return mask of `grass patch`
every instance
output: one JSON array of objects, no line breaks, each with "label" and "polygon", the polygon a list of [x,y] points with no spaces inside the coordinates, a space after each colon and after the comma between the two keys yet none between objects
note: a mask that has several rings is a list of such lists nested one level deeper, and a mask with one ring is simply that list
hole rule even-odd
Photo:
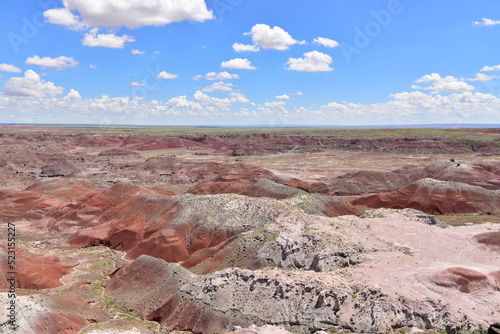
[{"label": "grass patch", "polygon": [[494,215],[437,215],[436,217],[449,225],[454,226],[463,226],[467,223],[482,224],[489,222],[497,224],[500,224],[500,216]]}]

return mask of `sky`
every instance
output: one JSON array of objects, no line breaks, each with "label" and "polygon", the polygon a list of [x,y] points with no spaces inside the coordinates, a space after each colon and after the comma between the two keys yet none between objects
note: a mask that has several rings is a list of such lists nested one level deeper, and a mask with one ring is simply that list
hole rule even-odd
[{"label": "sky", "polygon": [[291,126],[296,125],[337,126],[348,125],[500,124],[500,0],[494,0],[239,0],[25,0],[0,2],[0,123],[80,124],[185,125]]}]

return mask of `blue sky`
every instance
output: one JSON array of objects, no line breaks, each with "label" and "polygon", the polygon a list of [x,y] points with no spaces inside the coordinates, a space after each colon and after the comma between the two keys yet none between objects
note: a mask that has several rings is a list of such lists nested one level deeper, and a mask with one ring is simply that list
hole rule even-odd
[{"label": "blue sky", "polygon": [[56,123],[164,125],[374,125],[456,123],[500,124],[500,1],[430,0],[386,0],[356,1],[341,0],[283,1],[239,0],[27,0],[0,2],[0,123]]}]

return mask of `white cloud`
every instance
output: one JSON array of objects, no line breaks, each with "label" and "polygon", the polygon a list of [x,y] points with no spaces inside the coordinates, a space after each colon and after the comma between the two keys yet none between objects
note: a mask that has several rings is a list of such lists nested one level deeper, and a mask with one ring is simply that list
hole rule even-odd
[{"label": "white cloud", "polygon": [[483,67],[480,71],[489,71],[500,70],[500,65],[496,65],[494,66],[487,66]]},{"label": "white cloud", "polygon": [[289,58],[286,64],[290,66],[286,70],[292,70],[306,72],[313,72],[334,71],[330,66],[333,60],[329,55],[316,51],[312,51],[304,54],[305,58]]},{"label": "white cloud", "polygon": [[66,8],[58,8],[56,9],[52,9],[48,10],[43,13],[44,17],[48,19],[48,22],[55,24],[62,25],[74,30],[80,30],[86,28],[85,24],[80,21],[80,16],[74,15],[71,11]]},{"label": "white cloud", "polygon": [[155,55],[160,54],[162,53],[159,51],[154,51],[154,53]]},{"label": "white cloud", "polygon": [[203,78],[207,80],[212,80],[210,81],[217,80],[221,80],[240,79],[239,75],[235,74],[228,73],[227,71],[224,71],[219,73],[214,72],[210,72],[205,75],[206,76],[198,75],[194,77],[193,76],[193,80],[199,80]]},{"label": "white cloud", "polygon": [[24,75],[24,77],[13,77],[8,80],[5,85],[3,93],[8,96],[34,97],[38,97],[38,98],[50,96],[51,97],[65,93],[64,92],[64,88],[55,86],[54,83],[42,80],[38,74],[32,70],[27,70]]},{"label": "white cloud", "polygon": [[134,86],[138,87],[141,86],[145,86],[145,84],[146,86],[145,81],[141,81],[137,82],[132,82],[131,85]]},{"label": "white cloud", "polygon": [[196,91],[194,95],[194,99],[203,106],[208,107],[209,110],[214,110],[216,109],[224,111],[229,111],[231,106],[231,100],[227,98],[216,98],[203,93],[200,91]]},{"label": "white cloud", "polygon": [[233,103],[246,103],[250,102],[248,98],[244,95],[238,92],[230,92],[231,99],[229,100]]},{"label": "white cloud", "polygon": [[433,90],[432,94],[436,94],[440,92],[448,92],[452,93],[472,91],[476,88],[471,85],[452,76],[442,77],[437,73],[431,73],[433,74],[423,76],[415,81],[417,83],[430,83],[430,86],[424,87],[416,85],[412,85],[412,89],[416,89]]},{"label": "white cloud", "polygon": [[3,63],[1,64],[0,65],[0,71],[7,72],[20,73],[22,72],[21,69],[13,65]]},{"label": "white cloud", "polygon": [[500,20],[495,20],[487,18],[482,18],[481,21],[475,21],[474,24],[477,25],[482,25],[489,26],[498,25],[500,24]]},{"label": "white cloud", "polygon": [[218,81],[220,82],[216,82],[202,89],[203,92],[207,92],[224,91],[231,91],[233,86],[233,84],[231,83],[226,83],[222,81]]},{"label": "white cloud", "polygon": [[114,34],[98,34],[98,28],[93,28],[89,32],[85,34],[82,40],[82,44],[86,46],[95,47],[119,48],[123,48],[126,42],[134,42],[135,38],[129,35],[117,36]]},{"label": "white cloud", "polygon": [[274,101],[272,102],[268,102],[264,103],[264,106],[270,108],[280,108],[286,105],[287,103],[284,101]]},{"label": "white cloud", "polygon": [[51,67],[56,69],[61,70],[65,68],[78,66],[79,62],[72,57],[61,56],[56,58],[45,57],[41,58],[35,54],[33,57],[28,57],[25,62],[26,64],[31,65],[37,65],[43,68]]},{"label": "white cloud", "polygon": [[289,96],[285,94],[281,95],[277,95],[276,98],[279,99],[286,100],[290,99],[290,96]]},{"label": "white cloud", "polygon": [[[162,26],[174,22],[180,22],[185,20],[202,22],[214,18],[212,11],[209,11],[204,0],[90,0],[64,0],[64,8],[55,10],[46,11],[44,15],[49,18],[49,22],[69,26],[74,22],[82,21],[85,24],[92,27],[115,27],[124,26],[131,29],[138,28],[142,26]],[[78,12],[80,17],[71,13]]]},{"label": "white cloud", "polygon": [[237,69],[245,69],[252,70],[256,69],[255,67],[251,65],[251,63],[248,59],[244,58],[245,59],[240,58],[236,58],[228,61],[222,62],[221,65],[222,68]]},{"label": "white cloud", "polygon": [[290,34],[281,28],[276,26],[272,28],[265,24],[257,24],[253,26],[250,32],[243,34],[252,36],[252,41],[257,45],[265,49],[285,50],[289,49],[289,46],[299,43],[300,44],[304,44],[304,41],[300,42],[292,38]]},{"label": "white cloud", "polygon": [[480,82],[489,81],[498,78],[498,76],[490,76],[483,73],[476,73],[476,77],[472,79],[468,79],[468,81],[482,81]]},{"label": "white cloud", "polygon": [[165,71],[163,71],[158,74],[157,78],[164,79],[174,79],[178,77],[178,75],[176,74],[172,74]]},{"label": "white cloud", "polygon": [[146,52],[135,49],[132,49],[131,52],[132,54],[137,55],[141,55],[146,54],[144,53]]},{"label": "white cloud", "polygon": [[299,91],[294,94],[301,96],[303,95],[303,92]]},{"label": "white cloud", "polygon": [[231,105],[234,103],[246,103],[250,101],[242,94],[235,92],[230,92],[231,98],[217,98],[207,95],[200,91],[196,91],[194,95],[194,99],[202,106],[206,108],[209,112],[222,111],[230,111]]},{"label": "white cloud", "polygon": [[327,47],[332,48],[339,46],[339,43],[336,41],[331,39],[320,37],[318,37],[313,40],[313,43]]},{"label": "white cloud", "polygon": [[259,46],[255,45],[242,44],[238,43],[234,43],[233,46],[234,51],[239,52],[257,52],[260,50]]},{"label": "white cloud", "polygon": [[91,67],[89,68],[96,69],[97,67],[97,65],[93,64],[88,65]]},{"label": "white cloud", "polygon": [[[104,119],[119,122],[129,121],[138,124],[161,124],[166,121],[170,124],[259,124],[302,124],[369,125],[384,124],[389,125],[405,124],[444,123],[453,124],[478,123],[497,124],[500,120],[498,113],[500,109],[500,97],[490,94],[466,92],[449,94],[445,96],[416,91],[393,94],[388,102],[368,104],[330,102],[317,108],[302,106],[286,108],[286,101],[268,102],[262,105],[256,105],[240,93],[232,91],[229,98],[214,98],[200,91],[196,92],[193,97],[180,96],[172,98],[164,103],[137,98],[104,96],[90,99],[82,98],[77,91],[71,90],[65,97],[58,97],[30,98],[8,95],[5,91],[0,96],[0,121],[18,122],[29,119],[33,122],[40,121],[41,114],[45,122],[64,123],[69,119],[76,123],[100,123]],[[238,112],[233,110],[238,103],[249,103],[246,108],[240,108]]]},{"label": "white cloud", "polygon": [[75,89],[70,89],[70,91],[64,98],[63,96],[63,100],[67,100],[74,101],[82,98],[78,91],[74,90]]}]

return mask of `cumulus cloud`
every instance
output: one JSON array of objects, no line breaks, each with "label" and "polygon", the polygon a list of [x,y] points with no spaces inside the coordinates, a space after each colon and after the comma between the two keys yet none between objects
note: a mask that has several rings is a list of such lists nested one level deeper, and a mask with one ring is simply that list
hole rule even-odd
[{"label": "cumulus cloud", "polygon": [[6,72],[21,73],[21,69],[13,65],[3,63],[1,64],[0,65],[0,71]]},{"label": "cumulus cloud", "polygon": [[230,97],[231,95],[230,101],[233,103],[246,103],[250,102],[248,98],[244,95],[238,92],[230,92]]},{"label": "cumulus cloud", "polygon": [[226,71],[225,71],[218,73],[214,72],[210,72],[205,75],[206,76],[198,75],[192,78],[195,80],[198,80],[203,78],[207,80],[221,80],[240,79],[239,75],[235,74],[232,74]]},{"label": "cumulus cloud", "polygon": [[475,20],[474,25],[482,25],[489,26],[498,25],[500,24],[500,20],[496,20],[487,18],[482,18],[481,21],[476,21]]},{"label": "cumulus cloud", "polygon": [[63,97],[63,100],[75,101],[76,100],[81,99],[81,96],[78,91],[74,90],[75,89],[70,89],[70,91],[67,95]]},{"label": "cumulus cloud", "polygon": [[137,98],[104,96],[90,99],[82,98],[77,91],[71,90],[66,96],[60,98],[47,95],[43,98],[27,98],[21,95],[0,94],[0,119],[16,122],[24,119],[22,115],[29,113],[34,121],[42,112],[46,121],[58,121],[70,119],[83,123],[100,123],[104,118],[119,121],[149,119],[157,124],[167,117],[169,121],[177,120],[181,124],[192,124],[194,118],[198,124],[220,124],[224,122],[235,124],[249,123],[264,124],[278,120],[284,124],[325,124],[348,125],[447,123],[498,123],[498,110],[500,110],[500,97],[490,94],[466,92],[460,93],[452,93],[446,96],[417,91],[396,93],[390,96],[391,100],[383,103],[363,104],[347,102],[338,103],[334,101],[316,108],[301,106],[286,109],[286,101],[267,102],[261,105],[250,103],[244,108],[234,111],[236,104],[250,102],[243,94],[232,91],[227,98],[215,98],[198,90],[191,98],[184,96],[174,97],[164,103]]},{"label": "cumulus cloud", "polygon": [[334,48],[340,45],[339,44],[337,41],[331,39],[320,37],[318,37],[313,40],[314,45],[315,44],[316,44],[331,48]]},{"label": "cumulus cloud", "polygon": [[[196,21],[201,22],[214,18],[212,11],[209,11],[204,0],[118,0],[63,0],[64,8],[48,10],[43,14],[48,18],[50,23],[61,24],[67,26],[72,26],[80,21],[91,27],[115,27],[124,26],[131,29],[138,28],[142,26],[162,26],[173,22],[190,21]],[[79,16],[74,13],[78,12]]]},{"label": "cumulus cloud", "polygon": [[82,44],[86,46],[95,47],[119,48],[123,48],[126,42],[135,42],[135,37],[128,35],[118,36],[112,33],[108,34],[98,34],[98,28],[93,28],[89,32],[85,34],[82,40]]},{"label": "cumulus cloud", "polygon": [[281,28],[276,26],[272,28],[265,24],[257,24],[253,26],[250,32],[243,34],[246,35],[251,35],[253,43],[265,49],[285,50],[289,49],[289,46],[299,43],[300,44],[305,44],[305,41],[298,41],[292,38],[290,34]]},{"label": "cumulus cloud", "polygon": [[97,67],[97,65],[93,64],[88,65],[91,67],[89,68],[96,69]]},{"label": "cumulus cloud", "polygon": [[251,65],[251,63],[248,59],[244,58],[245,59],[240,58],[236,58],[228,61],[222,62],[221,65],[222,68],[237,69],[243,69],[252,70],[256,69],[255,67]]},{"label": "cumulus cloud", "polygon": [[55,58],[45,57],[41,58],[35,54],[33,57],[28,57],[25,62],[26,64],[31,65],[37,65],[43,68],[55,68],[61,70],[70,67],[75,67],[80,63],[72,57],[61,56]]},{"label": "cumulus cloud", "polygon": [[234,43],[233,46],[234,51],[239,52],[257,52],[260,50],[259,46],[255,45],[242,44],[238,43]]},{"label": "cumulus cloud", "polygon": [[500,65],[497,65],[493,66],[485,66],[479,71],[489,71],[500,70]]},{"label": "cumulus cloud", "polygon": [[178,75],[176,74],[172,74],[165,71],[163,71],[158,74],[157,78],[164,79],[174,79],[178,77]]},{"label": "cumulus cloud", "polygon": [[304,54],[304,58],[289,58],[287,64],[288,66],[287,70],[292,70],[306,72],[315,72],[334,71],[330,66],[333,60],[329,55],[316,51],[312,51]]},{"label": "cumulus cloud", "polygon": [[138,82],[132,82],[131,85],[134,86],[138,87],[147,85],[145,83],[145,81],[140,81]]},{"label": "cumulus cloud", "polygon": [[274,101],[272,102],[268,102],[264,103],[264,106],[270,108],[279,108],[285,106],[287,103],[284,101]]},{"label": "cumulus cloud", "polygon": [[480,82],[489,81],[498,78],[498,76],[490,76],[483,73],[476,73],[476,77],[471,79],[468,79],[468,81],[482,81]]},{"label": "cumulus cloud", "polygon": [[226,83],[222,81],[218,81],[220,82],[216,82],[202,89],[203,92],[207,92],[224,91],[231,91],[233,86],[233,84],[231,83]]},{"label": "cumulus cloud", "polygon": [[67,8],[59,8],[55,9],[46,10],[43,14],[46,19],[47,18],[48,22],[59,25],[65,26],[70,29],[74,30],[78,30],[85,29],[86,25],[80,21],[80,17],[74,14]]},{"label": "cumulus cloud", "polygon": [[247,98],[243,95],[244,94],[233,92],[230,93],[231,98],[218,98],[207,95],[200,91],[196,91],[194,95],[194,100],[207,110],[211,112],[220,111],[229,111],[233,103],[245,103],[249,102]]},{"label": "cumulus cloud", "polygon": [[146,52],[135,49],[132,49],[131,52],[132,54],[137,55],[141,55],[146,54],[144,53]]},{"label": "cumulus cloud", "polygon": [[49,96],[50,97],[56,96],[64,93],[64,88],[55,86],[54,83],[42,80],[38,74],[32,70],[27,70],[24,75],[24,77],[13,77],[8,80],[5,85],[3,93],[8,96],[32,97],[36,97],[40,98]]},{"label": "cumulus cloud", "polygon": [[286,100],[290,99],[290,96],[289,96],[285,94],[281,95],[277,95],[276,98],[279,99]]},{"label": "cumulus cloud", "polygon": [[452,93],[472,91],[475,87],[452,76],[441,77],[438,73],[431,73],[433,74],[423,76],[415,81],[417,84],[424,83],[429,83],[431,86],[424,87],[417,85],[412,85],[412,89],[416,89],[433,90],[432,94],[436,94],[440,92],[448,92]]}]

